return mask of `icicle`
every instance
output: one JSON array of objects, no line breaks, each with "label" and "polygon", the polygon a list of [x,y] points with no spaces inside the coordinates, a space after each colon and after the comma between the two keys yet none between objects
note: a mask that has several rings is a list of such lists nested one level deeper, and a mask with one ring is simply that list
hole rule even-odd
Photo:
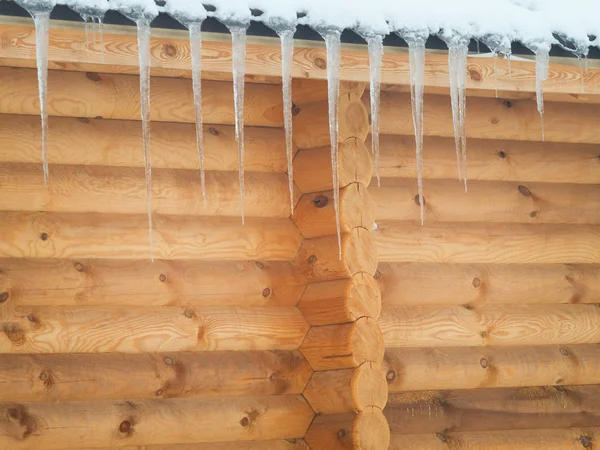
[{"label": "icicle", "polygon": [[511,66],[511,54],[507,54],[506,56],[508,69],[508,73],[509,77],[512,77]]},{"label": "icicle", "polygon": [[90,17],[84,14],[80,14],[84,22],[85,35],[86,39],[86,49],[88,56],[90,52],[90,39],[89,35],[90,29],[90,22],[89,24]]},{"label": "icicle", "polygon": [[583,70],[583,63],[581,55],[577,55],[578,60],[578,64],[580,73],[581,85],[581,92],[584,93],[585,91],[585,82]]},{"label": "icicle", "polygon": [[[490,34],[482,37],[482,42],[489,48],[492,53],[493,59],[494,69],[495,93],[497,99],[498,97],[498,57],[501,53],[509,59],[511,52],[511,40],[508,36],[504,36],[496,34]],[[509,61],[509,73],[510,71],[510,58]]]},{"label": "icicle", "polygon": [[244,224],[244,87],[245,67],[246,45],[246,32],[247,26],[236,24],[228,26],[230,30],[232,38],[232,65],[234,88],[235,133],[238,146],[238,166],[242,224]]},{"label": "icicle", "polygon": [[99,41],[101,53],[101,62],[104,63],[104,56],[103,35],[103,16],[99,16],[97,17],[98,25]]},{"label": "icicle", "polygon": [[338,156],[338,108],[340,77],[341,53],[341,31],[337,29],[326,29],[322,30],[317,30],[325,40],[327,56],[327,68],[329,123],[331,154],[334,201],[334,206],[339,256],[340,261],[342,256],[340,223],[339,210],[339,179]]},{"label": "icicle", "polygon": [[375,172],[378,187],[380,187],[379,162],[380,161],[379,140],[380,106],[380,87],[381,71],[383,52],[383,38],[379,35],[375,35],[367,38],[370,69],[370,100],[372,131],[372,151],[374,155],[375,165]]},{"label": "icicle", "polygon": [[536,95],[537,109],[540,115],[541,127],[541,134],[542,142],[545,142],[544,121],[544,112],[543,89],[543,82],[547,79],[548,75],[549,54],[549,50],[548,46],[538,45],[534,51],[536,58]]},{"label": "icicle", "polygon": [[494,75],[494,79],[495,97],[498,98],[498,54],[495,52],[493,52]]}]

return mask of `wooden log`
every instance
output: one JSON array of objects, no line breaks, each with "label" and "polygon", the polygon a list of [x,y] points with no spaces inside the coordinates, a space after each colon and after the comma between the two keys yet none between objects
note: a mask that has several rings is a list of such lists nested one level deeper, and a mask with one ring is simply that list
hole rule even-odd
[{"label": "wooden log", "polygon": [[511,263],[515,264],[550,263],[576,264],[581,263],[600,263],[600,229],[597,225],[529,224],[498,224],[464,223],[459,226],[451,224],[427,224],[422,226],[405,222],[387,221],[377,221],[378,228],[374,233],[376,238],[380,262],[434,262],[457,263]]},{"label": "wooden log", "polygon": [[[307,149],[298,151],[294,160],[294,180],[301,192],[310,193],[332,189],[332,179],[330,146]],[[372,169],[371,155],[362,140],[351,138],[339,144],[338,151],[338,160],[339,182],[340,187],[344,187],[352,183],[359,183],[367,187],[371,181]]]},{"label": "wooden log", "polygon": [[[466,128],[467,138],[480,138],[510,140],[540,141],[542,132],[540,119],[535,102],[528,100],[514,100],[507,103],[499,99],[493,99],[472,97],[467,103]],[[600,117],[600,113],[595,105],[579,103],[545,102],[544,112],[545,142],[582,143],[600,143],[600,137],[593,130]],[[381,92],[381,114],[380,133],[385,134],[411,135],[413,130],[410,95],[387,92]],[[449,96],[426,95],[424,101],[424,113],[428,120],[424,121],[424,134],[430,136],[453,137],[453,123]],[[363,101],[368,102],[367,96],[363,96]]]},{"label": "wooden log", "polygon": [[379,317],[381,309],[381,296],[377,284],[371,275],[364,273],[359,273],[348,279],[308,284],[304,293],[298,303],[298,307],[307,321],[314,326],[352,322],[364,316],[375,319]]},{"label": "wooden log", "polygon": [[465,389],[539,386],[600,384],[600,347],[596,344],[582,344],[578,345],[548,345],[516,347],[465,347],[427,348],[387,348],[383,365],[385,369],[390,392],[444,389]]},{"label": "wooden log", "polygon": [[[136,120],[140,120],[139,77],[134,75],[86,73],[63,71],[48,71],[48,114],[52,116]],[[192,85],[191,80],[186,79],[157,77],[152,80],[151,91],[151,121],[195,123]],[[36,69],[0,67],[0,78],[3,82],[0,86],[0,113],[9,114],[39,115]],[[244,116],[245,124],[250,126],[283,127],[281,91],[280,86],[263,84],[247,84],[245,88],[245,99]],[[207,124],[234,124],[233,87],[231,82],[205,81],[202,85],[202,103],[203,121]]]},{"label": "wooden log", "polygon": [[453,432],[470,431],[487,431],[504,430],[600,426],[600,385],[589,386],[529,387],[518,388],[433,391],[421,391],[391,394],[384,413],[390,425],[392,434],[439,433],[449,430]]},{"label": "wooden log", "polygon": [[[50,164],[143,167],[142,135],[139,122],[131,121],[60,117],[50,117],[48,133],[48,160]],[[153,169],[182,169],[199,170],[200,165],[197,154],[195,124],[168,122],[170,123],[154,122],[151,127],[151,156]],[[41,163],[40,143],[41,139],[40,117],[36,116],[10,115],[0,115],[0,163]],[[285,137],[281,129],[245,126],[245,153],[244,165],[247,172],[286,172],[285,148]],[[237,144],[233,125],[213,125],[203,126],[203,146],[206,170],[238,172]]]},{"label": "wooden log", "polygon": [[383,359],[384,349],[384,343],[382,334],[375,320],[367,317],[362,317],[355,322],[344,324],[315,327],[310,328],[299,349],[315,371],[355,368],[366,362],[380,363]]},{"label": "wooden log", "polygon": [[[41,168],[38,164],[0,164],[0,182],[3,194],[0,198],[0,210],[21,211],[39,211],[120,214],[143,214],[147,212],[146,186],[143,168],[82,166],[50,166],[50,182],[44,186]],[[206,186],[207,204],[204,204],[198,171],[157,169],[152,172],[152,209],[155,214],[195,216],[240,216],[241,206],[238,184],[238,173],[206,171]],[[269,217],[286,218],[290,215],[288,182],[287,175],[246,172],[245,177],[245,197],[244,208],[246,217]]]},{"label": "wooden log", "polygon": [[[307,104],[297,108],[294,118],[294,143],[300,149],[306,149],[330,145],[328,113],[328,102],[326,101]],[[340,93],[338,105],[338,141],[342,142],[349,138],[354,137],[364,142],[369,132],[369,121],[367,109],[360,98],[360,94],[350,93]]]},{"label": "wooden log", "polygon": [[[324,101],[328,99],[328,86],[326,81],[317,79],[307,78],[294,78],[292,81],[292,100],[295,106],[299,106]],[[340,82],[340,88],[343,86]]]},{"label": "wooden log", "polygon": [[297,438],[302,436],[308,427],[315,413],[301,396],[268,396],[262,397],[196,399],[157,399],[118,401],[46,403],[5,403],[0,405],[0,423],[3,431],[0,435],[0,448],[50,450],[76,447],[119,447],[151,444],[156,445],[164,444]]},{"label": "wooden log", "polygon": [[[292,219],[304,237],[307,239],[336,234],[335,208],[333,190],[302,195],[296,207]],[[342,233],[350,233],[354,228],[361,227],[371,231],[374,221],[374,205],[370,194],[365,186],[358,183],[353,183],[340,190],[339,205],[339,211],[340,229]]]},{"label": "wooden log", "polygon": [[[148,445],[143,446],[143,450],[229,450],[233,448],[240,450],[309,450],[308,444],[302,439],[292,438],[291,439],[275,440],[220,442],[184,444]],[[140,450],[139,446],[127,446],[125,447],[119,447],[123,450]],[[94,448],[94,450],[108,450],[114,447],[105,447],[103,448]],[[93,450],[88,448],[79,450]]]},{"label": "wooden log", "polygon": [[578,428],[519,430],[480,432],[448,433],[403,435],[392,435],[389,450],[446,450],[450,448],[458,448],[466,450],[476,450],[480,449],[493,450],[507,450],[511,449],[530,450],[537,450],[541,448],[548,450],[580,450],[584,448],[593,448],[595,440],[594,436],[600,433],[600,427],[592,428]]},{"label": "wooden log", "polygon": [[431,347],[515,345],[571,344],[600,343],[600,309],[597,304],[516,305],[448,306],[387,306],[383,308],[378,322],[384,337],[386,347]]},{"label": "wooden log", "polygon": [[298,310],[293,307],[208,307],[197,310],[178,307],[130,307],[126,308],[84,306],[80,307],[16,307],[3,315],[1,322],[0,353],[101,353],[108,352],[131,353],[192,350],[214,351],[221,350],[296,350],[307,333],[308,325]]},{"label": "wooden log", "polygon": [[303,395],[317,414],[335,414],[349,412],[358,412],[366,409],[372,405],[382,410],[386,405],[388,398],[388,389],[384,372],[380,364],[373,362],[366,362],[354,369],[335,370],[315,372],[306,386]]},{"label": "wooden log", "polygon": [[218,352],[185,352],[126,354],[112,353],[92,354],[0,355],[0,378],[2,382],[0,402],[33,402],[86,401],[150,398],[262,396],[267,395],[300,394],[312,374],[312,369],[298,351],[222,351]]},{"label": "wooden log", "polygon": [[383,302],[388,305],[422,304],[496,304],[527,303],[531,304],[548,303],[595,303],[600,297],[600,265],[542,264],[451,264],[429,263],[384,263],[379,265],[376,275],[383,297]]},{"label": "wooden log", "polygon": [[[559,223],[594,224],[600,222],[600,190],[597,185],[516,182],[469,181],[467,196],[464,191],[464,185],[457,180],[428,180],[424,188],[425,222],[499,222],[522,223]],[[371,190],[375,208],[375,213],[378,220],[405,220],[420,221],[420,211],[417,184],[413,180],[394,178],[383,178],[381,182],[381,188]],[[600,181],[600,170],[597,177]]]},{"label": "wooden log", "polygon": [[[548,142],[498,140],[493,139],[468,139],[468,179],[470,180],[596,184],[600,176],[597,160],[597,146],[590,144],[567,144]],[[414,135],[380,135],[380,177],[417,178]],[[429,136],[424,139],[424,152],[423,179],[456,179],[457,173],[454,138]],[[427,192],[429,184],[426,180],[424,186]],[[367,147],[371,141],[367,138]]]},{"label": "wooden log", "polygon": [[[6,238],[0,242],[0,256],[19,258],[67,258],[146,259],[150,256],[146,215],[114,215],[100,214],[0,212],[0,235]],[[248,218],[244,227],[238,218],[197,218],[177,216],[154,216],[154,254],[157,259],[247,260],[277,260],[290,261],[296,255],[301,239],[300,233],[289,219],[272,219]]]},{"label": "wooden log", "polygon": [[310,280],[324,281],[351,277],[358,273],[374,274],[377,267],[377,261],[376,248],[370,231],[363,228],[355,228],[350,233],[346,233],[341,236],[341,259],[336,235],[304,240],[295,259],[295,264],[304,275]]},{"label": "wooden log", "polygon": [[200,261],[196,260],[174,261],[156,260],[153,264],[150,260],[38,259],[9,258],[0,260],[0,293],[7,292],[7,304],[67,306],[85,305],[112,306],[188,306],[192,307],[215,306],[295,306],[306,287],[306,280],[288,262]]},{"label": "wooden log", "polygon": [[368,407],[367,409],[356,414],[352,413],[325,415],[316,415],[304,438],[312,450],[330,449],[334,450],[341,449],[379,450],[388,448],[390,440],[389,426],[381,410],[376,407]]}]

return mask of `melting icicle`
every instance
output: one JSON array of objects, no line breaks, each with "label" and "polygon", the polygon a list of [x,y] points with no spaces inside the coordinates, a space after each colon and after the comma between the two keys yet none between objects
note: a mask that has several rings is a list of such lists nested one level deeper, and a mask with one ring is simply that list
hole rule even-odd
[{"label": "melting icicle", "polygon": [[548,75],[549,53],[549,47],[541,45],[536,47],[534,52],[536,57],[536,95],[537,109],[540,115],[541,127],[541,134],[542,142],[545,142],[544,118],[543,84],[543,82],[547,79]]},{"label": "melting icicle", "polygon": [[495,52],[493,52],[493,56],[494,74],[494,79],[495,97],[498,98],[498,54]]},{"label": "melting icicle", "polygon": [[341,55],[341,32],[336,29],[326,29],[322,30],[317,30],[324,39],[326,44],[327,60],[328,102],[332,171],[335,216],[339,255],[340,261],[342,256],[340,223],[339,210],[339,179],[338,156],[338,103],[339,95]]},{"label": "melting icicle", "polygon": [[372,151],[374,155],[375,163],[375,172],[378,187],[380,187],[379,162],[380,161],[379,138],[380,108],[380,88],[381,72],[383,52],[383,37],[379,35],[374,35],[367,37],[370,70],[370,101],[372,128]]},{"label": "melting icicle", "polygon": [[88,56],[90,52],[90,25],[89,20],[90,20],[89,16],[85,15],[86,14],[81,14],[81,16],[84,21],[84,25],[86,42],[86,49]]},{"label": "melting icicle", "polygon": [[[511,41],[509,37],[496,34],[489,34],[482,37],[482,42],[489,48],[492,53],[493,59],[494,69],[495,93],[497,99],[498,97],[498,56],[501,54],[509,58],[511,53]],[[508,59],[509,65],[509,73],[510,71],[510,59]]]},{"label": "melting icicle", "polygon": [[585,91],[585,82],[583,70],[583,63],[582,58],[579,54],[577,57],[578,59],[578,64],[580,73],[581,85],[581,92],[584,93]]}]

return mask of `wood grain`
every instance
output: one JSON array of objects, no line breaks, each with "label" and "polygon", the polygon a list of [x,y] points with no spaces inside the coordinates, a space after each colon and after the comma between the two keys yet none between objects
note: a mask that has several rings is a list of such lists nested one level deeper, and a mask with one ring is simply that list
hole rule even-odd
[{"label": "wood grain", "polygon": [[148,260],[70,259],[34,259],[8,258],[0,260],[0,292],[8,294],[7,305],[30,305],[74,306],[78,305],[119,306],[295,306],[305,288],[306,280],[288,262],[237,261],[157,260],[153,263]]},{"label": "wood grain", "polygon": [[600,343],[600,308],[595,304],[557,304],[555,305],[536,305],[428,306],[387,306],[383,308],[378,322],[384,337],[386,347],[427,347],[528,345]]},{"label": "wood grain", "polygon": [[380,262],[432,262],[455,263],[501,263],[522,264],[555,263],[570,264],[589,263],[596,264],[600,263],[600,227],[596,225],[528,224],[487,224],[475,222],[456,224],[451,223],[418,225],[414,223],[391,221],[377,221],[378,229],[373,233],[376,238]]},{"label": "wood grain", "polygon": [[[100,214],[0,212],[0,235],[4,237],[0,242],[0,257],[29,258],[63,258],[149,259],[150,255],[148,240],[147,217],[143,215],[116,215]],[[248,218],[243,226],[238,218],[200,218],[154,215],[154,250],[156,259],[250,260],[290,261],[295,255],[300,244],[301,237],[297,229],[289,219],[270,219]]]},{"label": "wood grain", "polygon": [[128,401],[73,402],[53,403],[5,403],[0,406],[1,425],[0,444],[1,448],[51,450],[67,448],[77,441],[77,447],[120,447],[151,444],[159,444],[257,440],[296,438],[303,436],[313,417],[313,411],[301,396],[269,396],[261,397],[198,399],[155,399]]},{"label": "wood grain", "polygon": [[[229,450],[233,448],[240,450],[310,450],[304,439],[294,438],[289,439],[279,440],[243,441],[238,441],[185,444],[143,445],[143,450]],[[119,447],[123,450],[140,450],[139,446],[127,446],[125,447]],[[94,450],[108,450],[115,447],[104,447],[102,448],[94,448]],[[79,450],[93,450],[88,448]]]},{"label": "wood grain", "polygon": [[[50,164],[111,166],[116,167],[144,167],[140,122],[132,121],[61,117],[50,117],[48,135],[48,160]],[[151,157],[153,169],[182,169],[199,170],[200,165],[197,152],[195,124],[153,122],[151,128]],[[41,125],[39,116],[31,116],[3,114],[0,118],[0,163],[41,163]],[[283,130],[275,128],[245,126],[245,150],[244,167],[249,172],[286,172],[285,145]],[[238,172],[237,144],[233,126],[212,124],[203,126],[203,146],[206,170]]]},{"label": "wood grain", "polygon": [[149,398],[225,397],[300,394],[312,373],[312,369],[298,351],[219,351],[215,352],[182,352],[127,354],[111,353],[89,354],[0,355],[0,402],[34,402],[89,401]]}]

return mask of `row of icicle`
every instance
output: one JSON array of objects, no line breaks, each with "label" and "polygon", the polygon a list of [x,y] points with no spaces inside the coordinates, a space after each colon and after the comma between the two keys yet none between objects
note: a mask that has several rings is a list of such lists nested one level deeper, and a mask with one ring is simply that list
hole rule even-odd
[{"label": "row of icicle", "polygon": [[[441,36],[450,49],[448,57],[451,99],[458,177],[467,189],[466,110],[467,59],[469,38],[455,34]],[[143,136],[143,149],[146,187],[150,256],[154,260],[153,233],[151,201],[150,104],[150,24],[157,14],[145,12],[123,14],[136,23],[139,57],[141,113]],[[418,195],[421,224],[425,223],[422,179],[423,157],[423,104],[425,61],[425,44],[429,34],[428,30],[407,30],[396,33],[408,43],[412,113],[415,137]],[[341,259],[341,246],[339,206],[338,149],[338,105],[341,59],[341,29],[317,29],[325,41],[327,57],[327,75],[333,192],[339,254]],[[232,60],[235,124],[235,135],[238,146],[238,166],[242,224],[244,221],[244,87],[247,23],[226,23],[232,35]],[[44,182],[46,186],[48,177],[47,144],[47,87],[49,20],[53,4],[31,6],[31,0],[16,0],[33,16],[36,32],[36,55],[42,128],[42,151]],[[291,213],[294,212],[292,152],[292,107],[291,84],[295,26],[274,28],[281,40],[284,124]],[[201,20],[188,21],[177,18],[189,29],[192,66],[192,77],[197,148],[200,170],[200,182],[204,205],[207,201],[205,179],[202,122],[201,81]],[[361,36],[367,41],[370,67],[370,97],[372,129],[372,150],[375,160],[375,174],[379,186],[379,98],[384,36],[361,31]],[[549,45],[530,45],[536,56],[536,86],[537,108],[541,117],[543,141],[543,97],[542,84],[548,75]],[[495,69],[498,54],[504,54],[510,63],[510,43],[491,37],[481,39],[492,51]],[[97,23],[102,40],[102,18],[81,13],[86,25],[86,39],[88,39],[88,25]]]}]

